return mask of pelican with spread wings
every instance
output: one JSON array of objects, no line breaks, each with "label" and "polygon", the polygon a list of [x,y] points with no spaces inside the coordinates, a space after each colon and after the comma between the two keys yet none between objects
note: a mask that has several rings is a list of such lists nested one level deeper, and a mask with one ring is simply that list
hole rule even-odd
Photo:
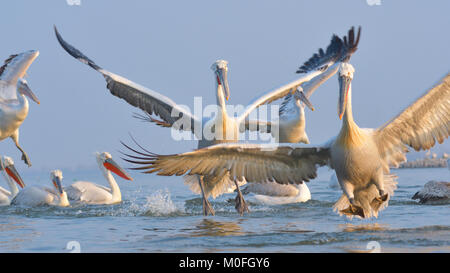
[{"label": "pelican with spread wings", "polygon": [[27,116],[29,111],[29,103],[25,96],[27,96],[40,105],[40,103],[29,87],[26,80],[24,78],[29,67],[39,54],[39,51],[35,50],[30,50],[22,53],[12,55],[7,59],[5,60],[4,64],[0,69],[0,141],[9,137],[14,141],[16,146],[22,153],[22,160],[29,166],[31,166],[31,161],[26,153],[19,144],[19,128]]},{"label": "pelican with spread wings", "polygon": [[[169,127],[179,130],[191,131],[199,140],[198,148],[204,148],[218,143],[235,142],[239,141],[239,133],[253,125],[258,129],[263,125],[267,127],[267,121],[259,127],[259,123],[248,119],[250,113],[260,106],[284,97],[291,93],[291,101],[302,103],[312,107],[300,87],[303,83],[307,82],[321,75],[342,56],[342,40],[334,35],[326,51],[321,49],[307,62],[300,69],[303,74],[300,78],[281,87],[266,93],[251,102],[237,118],[227,113],[226,104],[230,94],[227,78],[228,64],[225,60],[217,60],[212,66],[215,78],[218,112],[213,118],[203,119],[198,118],[179,106],[169,98],[161,94],[146,88],[100,67],[90,59],[63,39],[55,27],[55,34],[60,44],[69,54],[102,74],[107,82],[107,87],[113,95],[123,99],[132,105],[141,109],[149,115],[158,115],[163,120],[157,120],[149,116],[149,120],[165,127]],[[229,174],[225,172],[219,175],[211,176],[207,174],[201,175],[185,176],[185,182],[190,185],[193,191],[202,194],[204,215],[215,213],[207,199],[210,195],[215,197],[227,191],[232,187],[236,187],[238,191],[236,199],[236,208],[241,214],[248,209],[243,197],[239,189],[238,181],[246,182],[240,178],[230,179]],[[323,81],[318,79],[316,85],[320,85]],[[311,86],[307,88],[313,90],[317,86]],[[205,132],[212,133],[205,136]]]},{"label": "pelican with spread wings", "polygon": [[362,129],[354,122],[351,102],[352,92],[351,84],[355,69],[350,63],[342,62],[338,71],[339,89],[338,116],[343,121],[338,135],[321,145],[283,144],[220,144],[186,153],[171,155],[160,155],[143,151],[128,161],[144,166],[134,168],[149,173],[156,173],[160,175],[207,174],[212,175],[228,172],[232,178],[243,177],[249,182],[264,182],[269,180],[284,184],[295,183],[299,181],[309,181],[317,176],[317,167],[327,165],[334,169],[343,194],[335,204],[333,209],[341,215],[364,218],[378,217],[378,212],[387,207],[389,200],[397,186],[396,176],[390,173],[390,167],[395,167],[406,159],[405,154],[411,146],[416,151],[429,149],[437,143],[443,143],[450,133],[450,73],[446,74],[442,79],[418,99],[393,119],[377,129]]}]

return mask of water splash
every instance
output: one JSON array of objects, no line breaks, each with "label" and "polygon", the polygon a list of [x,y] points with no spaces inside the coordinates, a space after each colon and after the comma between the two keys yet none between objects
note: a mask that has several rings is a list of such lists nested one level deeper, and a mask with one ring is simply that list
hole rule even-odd
[{"label": "water splash", "polygon": [[164,216],[181,213],[183,212],[183,209],[178,208],[172,200],[170,193],[168,189],[159,190],[154,193],[150,196],[147,197],[147,201],[144,207],[146,211],[144,215],[149,216]]}]

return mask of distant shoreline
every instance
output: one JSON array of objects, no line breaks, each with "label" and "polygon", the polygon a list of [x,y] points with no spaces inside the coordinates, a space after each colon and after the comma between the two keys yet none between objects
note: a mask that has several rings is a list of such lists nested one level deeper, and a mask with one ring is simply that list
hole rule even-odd
[{"label": "distant shoreline", "polygon": [[426,158],[424,159],[419,159],[414,161],[406,162],[400,164],[399,168],[448,168],[447,159],[443,158]]}]

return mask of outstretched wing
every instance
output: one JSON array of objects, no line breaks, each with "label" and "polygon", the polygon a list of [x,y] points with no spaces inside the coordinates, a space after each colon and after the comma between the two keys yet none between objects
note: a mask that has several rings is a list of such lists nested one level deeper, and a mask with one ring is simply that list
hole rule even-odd
[{"label": "outstretched wing", "polygon": [[126,154],[125,160],[131,163],[144,166],[131,168],[137,170],[142,170],[146,173],[155,173],[166,176],[191,174],[221,176],[229,171],[232,178],[237,179],[243,177],[249,182],[262,182],[273,181],[281,184],[296,183],[303,181],[309,181],[317,176],[317,167],[328,164],[330,155],[329,146],[317,147],[295,144],[222,144],[216,145],[186,153],[170,155],[159,155],[148,151],[141,147],[142,151],[138,151],[123,143],[121,143],[136,154],[130,155]]},{"label": "outstretched wing", "polygon": [[242,121],[255,109],[263,104],[270,103],[274,101],[284,97],[290,93],[292,93],[302,84],[309,81],[317,76],[321,74],[341,56],[341,53],[343,42],[338,36],[334,35],[333,36],[330,43],[326,50],[326,54],[324,50],[319,48],[319,54],[315,54],[314,56],[321,56],[319,62],[313,64],[307,62],[303,65],[304,69],[301,69],[301,73],[305,74],[303,77],[276,89],[259,96],[250,103],[239,117],[238,120]]},{"label": "outstretched wing", "polygon": [[130,104],[141,109],[150,115],[154,114],[160,117],[166,123],[175,126],[176,121],[183,117],[182,122],[177,123],[177,129],[194,132],[194,128],[201,128],[200,123],[192,114],[180,107],[173,101],[169,98],[161,94],[133,82],[125,78],[103,69],[90,59],[63,39],[55,27],[54,28],[56,36],[60,44],[71,56],[88,65],[103,75],[107,82],[107,87],[113,95],[123,99]]},{"label": "outstretched wing", "polygon": [[396,166],[400,163],[405,160],[404,153],[408,151],[407,146],[413,147],[416,151],[429,149],[434,146],[436,142],[441,143],[449,136],[450,130],[450,72],[445,77],[397,116],[387,123],[376,130],[375,133],[376,142],[381,156],[387,160],[390,165]]}]

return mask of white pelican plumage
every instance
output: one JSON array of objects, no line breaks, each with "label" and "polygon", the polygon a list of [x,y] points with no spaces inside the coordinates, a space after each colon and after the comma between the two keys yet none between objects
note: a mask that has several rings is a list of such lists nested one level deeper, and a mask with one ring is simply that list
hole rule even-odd
[{"label": "white pelican plumage", "polygon": [[[295,95],[289,94],[285,97],[279,111],[279,119],[275,121],[269,122],[265,125],[278,143],[304,143],[309,144],[310,142],[305,129],[306,124],[305,109],[305,104],[310,103],[309,98],[319,86],[333,76],[337,72],[342,61],[348,62],[351,56],[357,49],[359,39],[353,44],[344,47],[341,39],[334,35],[326,53],[319,51],[319,55],[316,54],[307,61],[296,73],[304,73],[321,63],[328,62],[330,66],[323,73],[309,81],[302,84],[298,87],[299,92]],[[288,189],[296,198],[291,198],[293,202],[306,202],[311,198],[309,189],[305,183],[297,185],[281,185],[275,182],[269,182],[260,184],[252,184],[247,187],[247,191],[263,194],[259,192],[268,192],[269,196],[278,193],[283,196]],[[258,128],[264,124],[263,121],[251,121],[248,123],[254,125],[249,127]],[[354,29],[350,28],[347,36],[354,35]],[[302,101],[299,96],[305,96],[306,100]],[[307,105],[310,109],[314,110],[313,105]],[[340,56],[336,53],[341,51]],[[334,62],[329,62],[332,58]],[[258,124],[255,127],[254,123]]]},{"label": "white pelican plumage", "polygon": [[425,184],[423,189],[415,193],[415,194],[412,198],[413,200],[418,199],[420,204],[446,204],[450,202],[450,182],[429,181]]},{"label": "white pelican plumage", "polygon": [[122,201],[121,191],[111,172],[116,174],[126,180],[134,180],[125,172],[126,171],[115,162],[110,154],[106,152],[96,153],[96,160],[101,171],[107,181],[108,181],[110,188],[90,182],[82,181],[78,181],[67,187],[65,189],[68,195],[69,199],[89,204],[114,204]]},{"label": "white pelican plumage", "polygon": [[[441,80],[391,121],[376,129],[360,129],[353,119],[351,96],[352,92],[351,83],[354,72],[353,66],[345,62],[339,67],[339,94],[338,115],[342,120],[342,126],[338,135],[321,145],[281,144],[220,144],[186,153],[174,155],[158,155],[150,152],[143,156],[140,162],[148,172],[155,172],[160,175],[181,175],[188,171],[193,174],[213,174],[229,170],[231,177],[243,177],[249,182],[275,181],[279,183],[292,183],[303,180],[307,181],[317,176],[317,167],[327,165],[335,170],[340,186],[344,193],[334,206],[334,210],[349,217],[357,216],[363,218],[377,217],[379,211],[386,207],[396,187],[395,176],[390,174],[390,166],[395,167],[406,159],[405,154],[410,146],[417,151],[430,149],[436,142],[441,143],[447,138],[450,132],[450,72]],[[348,41],[344,40],[345,43],[353,43],[354,37],[350,36]]]},{"label": "white pelican plumage", "polygon": [[2,156],[0,159],[0,171],[4,171],[2,173],[9,187],[9,191],[1,187],[0,188],[0,206],[10,205],[12,199],[18,194],[19,190],[16,184],[17,183],[22,189],[25,185],[21,177],[17,171],[14,165],[13,159],[7,156]]},{"label": "white pelican plumage", "polygon": [[27,116],[28,114],[29,106],[28,101],[25,96],[27,96],[37,103],[40,103],[29,87],[24,77],[28,68],[37,57],[39,55],[39,51],[35,50],[31,50],[18,54],[12,55],[7,59],[5,60],[4,64],[0,69],[0,140],[10,137],[14,142],[16,146],[22,153],[22,159],[28,166],[32,166],[28,156],[19,144],[19,128]]},{"label": "white pelican plumage", "polygon": [[[284,97],[290,93],[294,93],[292,100],[296,103],[299,99],[307,105],[311,105],[304,94],[298,88],[303,83],[311,80],[325,71],[339,58],[341,53],[340,49],[341,41],[337,36],[333,36],[332,43],[325,53],[322,49],[316,54],[306,63],[308,70],[299,69],[306,75],[281,87],[266,93],[251,102],[237,118],[227,113],[226,104],[230,94],[227,78],[228,64],[225,60],[217,60],[211,67],[214,73],[218,111],[214,118],[202,119],[194,116],[166,96],[146,88],[118,75],[103,69],[78,50],[62,39],[55,26],[55,34],[60,44],[70,55],[94,69],[103,75],[107,82],[107,87],[113,95],[123,99],[132,105],[141,109],[149,115],[155,114],[163,120],[158,120],[148,117],[149,121],[155,122],[159,125],[192,132],[200,140],[197,148],[201,148],[220,143],[235,142],[239,141],[239,134],[244,128],[248,129],[251,122],[247,122],[249,114],[260,106]],[[202,194],[203,202],[203,211],[205,215],[215,214],[207,198],[211,195],[214,198],[233,187],[237,187],[236,208],[241,214],[248,210],[243,197],[239,189],[239,181],[246,183],[240,179],[230,179],[226,172],[217,176],[202,176],[194,175],[185,177],[185,183],[189,184],[194,192]]]},{"label": "white pelican plumage", "polygon": [[254,201],[270,205],[279,205],[284,204],[306,202],[311,199],[311,194],[309,189],[305,183],[295,184],[279,184],[275,182],[268,182],[264,183],[249,183],[242,191],[244,194],[251,193],[255,194]]},{"label": "white pelican plumage", "polygon": [[63,178],[61,170],[55,170],[51,172],[50,178],[54,187],[54,188],[41,187],[37,186],[30,186],[26,187],[22,190],[12,199],[11,204],[16,205],[28,206],[32,207],[48,205],[52,206],[56,206],[65,207],[70,206],[66,193],[63,189],[61,183]]}]

